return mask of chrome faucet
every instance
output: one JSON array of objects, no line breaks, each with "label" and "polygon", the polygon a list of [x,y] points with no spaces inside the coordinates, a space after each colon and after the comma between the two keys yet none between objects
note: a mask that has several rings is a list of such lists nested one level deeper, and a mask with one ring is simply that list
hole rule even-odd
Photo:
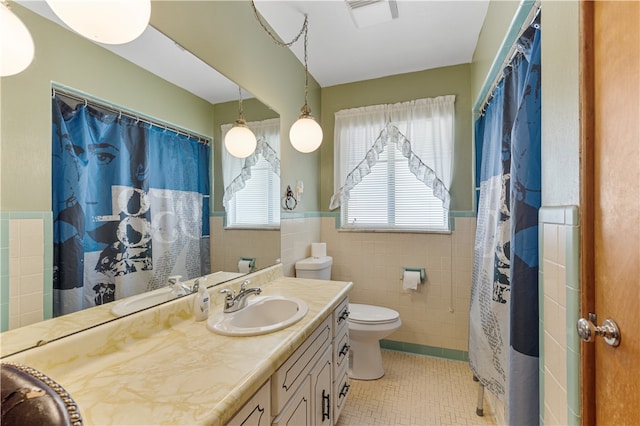
[{"label": "chrome faucet", "polygon": [[185,283],[181,281],[182,276],[178,275],[168,277],[168,283],[172,290],[171,293],[175,296],[173,297],[178,297],[191,294],[198,291],[199,285],[199,278],[194,284],[193,288],[190,287]]},{"label": "chrome faucet", "polygon": [[260,295],[262,290],[259,287],[247,288],[247,285],[251,282],[247,280],[242,283],[239,293],[235,295],[232,289],[224,289],[220,290],[220,293],[226,294],[223,312],[228,313],[235,312],[244,308],[247,306],[247,297],[253,294]]}]

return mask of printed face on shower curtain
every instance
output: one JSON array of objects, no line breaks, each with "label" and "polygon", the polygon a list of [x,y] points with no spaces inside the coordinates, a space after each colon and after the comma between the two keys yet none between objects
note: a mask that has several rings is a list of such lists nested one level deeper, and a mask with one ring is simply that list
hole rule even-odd
[{"label": "printed face on shower curtain", "polygon": [[56,244],[60,246],[55,251],[59,256],[55,263],[57,269],[54,273],[54,289],[72,289],[90,285],[83,291],[85,300],[81,304],[85,307],[114,301],[116,292],[115,277],[142,270],[151,269],[150,209],[146,189],[147,176],[146,167],[147,147],[145,129],[141,127],[114,125],[115,117],[106,117],[97,111],[79,111],[87,106],[82,106],[74,111],[64,110],[65,121],[79,120],[84,122],[82,126],[68,125],[61,120],[58,144],[54,143],[54,184],[61,184],[57,198],[54,191],[54,221],[58,231]]}]

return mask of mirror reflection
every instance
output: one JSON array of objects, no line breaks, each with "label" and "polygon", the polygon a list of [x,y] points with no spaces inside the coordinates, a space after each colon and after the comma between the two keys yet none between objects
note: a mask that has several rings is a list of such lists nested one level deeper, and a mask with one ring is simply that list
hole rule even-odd
[{"label": "mirror reflection", "polygon": [[[33,155],[33,179],[39,180],[41,193],[21,194],[18,182],[12,181],[12,170],[2,171],[8,189],[3,196],[3,210],[16,211],[5,223],[13,241],[28,240],[33,249],[27,254],[40,269],[28,277],[32,291],[27,299],[36,307],[32,309],[12,284],[17,280],[24,282],[25,267],[18,275],[20,257],[13,261],[11,271],[3,271],[11,281],[10,304],[3,298],[2,330],[20,334],[20,327],[54,316],[55,290],[52,283],[60,270],[51,267],[60,250],[53,250],[54,242],[67,240],[78,233],[66,222],[59,223],[66,238],[55,237],[52,230],[64,207],[51,217],[52,205],[58,201],[72,208],[76,195],[63,194],[59,199],[51,192],[56,182],[51,149],[52,99],[51,92],[52,82],[109,103],[214,140],[208,157],[210,196],[203,204],[209,208],[202,226],[209,227],[210,247],[198,254],[202,264],[199,273],[185,273],[181,280],[191,287],[195,277],[206,275],[206,285],[211,286],[255,269],[260,269],[278,262],[280,257],[279,215],[272,209],[265,213],[271,218],[269,223],[229,226],[224,205],[222,127],[235,121],[237,113],[237,86],[228,80],[226,90],[234,96],[212,101],[208,95],[196,94],[150,72],[84,39],[18,4],[12,4],[13,10],[28,27],[36,45],[36,59],[27,71],[15,77],[2,78],[2,133],[4,154],[11,156]],[[119,263],[121,272],[132,268],[131,258],[138,262],[136,271],[144,270],[137,253],[124,256],[117,244],[104,244],[93,257],[90,273],[112,274],[113,287],[99,285],[92,298],[102,297],[101,303],[113,305],[137,292],[117,292],[118,284],[126,274],[108,269],[109,264]],[[109,224],[109,234],[119,242],[128,241],[140,252],[150,249],[139,247],[145,236],[132,220],[110,223],[108,215],[95,213],[96,224]],[[102,194],[106,201],[115,200],[131,211],[141,212],[148,201],[132,183],[127,190],[113,192],[113,187]],[[82,161],[82,155],[91,154],[100,165],[110,166],[113,159],[106,145],[80,147],[72,145],[61,145],[61,153],[74,154],[72,161]],[[244,112],[248,122],[260,123],[278,119],[278,113],[244,92]],[[74,332],[116,318],[102,305],[88,310],[81,321],[62,333]],[[31,344],[63,336],[44,327],[30,326]],[[166,286],[175,269],[168,268],[161,278],[141,286],[141,290],[158,291]],[[235,207],[237,211],[244,212],[262,203],[247,190]],[[269,163],[272,185],[279,189],[279,178],[274,166],[259,154],[256,159]],[[170,235],[176,221],[166,216],[157,225]],[[130,166],[127,175],[140,178],[151,169]],[[172,174],[174,160],[165,160],[159,167],[163,173]],[[193,252],[178,254],[174,263],[186,262]],[[182,200],[179,215],[183,215],[185,206],[197,210],[189,200]],[[81,305],[74,301],[70,309],[59,313],[71,312]],[[84,232],[98,237],[96,231],[87,227]],[[13,246],[8,248],[12,260],[16,251]],[[123,210],[111,208],[111,216]],[[19,211],[30,211],[22,218]],[[71,300],[88,297],[74,295]],[[3,344],[2,355],[9,354]],[[41,211],[43,215],[33,215],[33,211]],[[93,208],[101,203],[90,201]],[[216,89],[207,87],[209,94]],[[112,291],[113,300],[107,294]],[[25,348],[10,348],[14,351]]]}]

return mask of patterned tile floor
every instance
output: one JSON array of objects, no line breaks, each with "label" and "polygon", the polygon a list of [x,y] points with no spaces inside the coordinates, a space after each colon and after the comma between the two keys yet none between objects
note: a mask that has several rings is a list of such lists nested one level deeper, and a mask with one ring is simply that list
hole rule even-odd
[{"label": "patterned tile floor", "polygon": [[478,384],[472,380],[472,375],[468,363],[386,350],[382,350],[383,364],[385,368],[385,374],[381,379],[370,381],[352,380],[347,403],[336,426],[360,425],[495,425],[495,418],[488,405],[484,403],[484,416],[480,417],[475,414],[478,394]]}]

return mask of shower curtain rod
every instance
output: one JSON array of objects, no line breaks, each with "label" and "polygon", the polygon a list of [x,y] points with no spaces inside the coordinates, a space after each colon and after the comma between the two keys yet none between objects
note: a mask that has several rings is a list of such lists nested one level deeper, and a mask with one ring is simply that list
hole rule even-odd
[{"label": "shower curtain rod", "polygon": [[[541,9],[541,0],[537,0],[528,3],[533,3],[530,10],[526,16],[515,37],[513,42],[499,68],[495,69],[495,62],[492,68],[496,74],[481,103],[478,103],[479,108],[476,109],[479,115],[483,115],[488,104],[493,96],[494,91],[500,82],[504,77],[504,69],[509,66],[519,52],[517,48],[517,41],[527,29],[533,24],[540,13]],[[526,0],[521,7],[526,7]],[[506,37],[502,48],[504,50],[504,45],[507,40]]]},{"label": "shower curtain rod", "polygon": [[118,114],[120,116],[126,116],[158,128],[171,131],[177,134],[181,134],[189,138],[194,139],[203,144],[210,145],[212,139],[206,136],[197,134],[193,132],[152,117],[141,114],[96,98],[92,96],[64,87],[57,85],[52,85],[52,94],[53,98],[57,94],[85,104],[89,105]]}]

